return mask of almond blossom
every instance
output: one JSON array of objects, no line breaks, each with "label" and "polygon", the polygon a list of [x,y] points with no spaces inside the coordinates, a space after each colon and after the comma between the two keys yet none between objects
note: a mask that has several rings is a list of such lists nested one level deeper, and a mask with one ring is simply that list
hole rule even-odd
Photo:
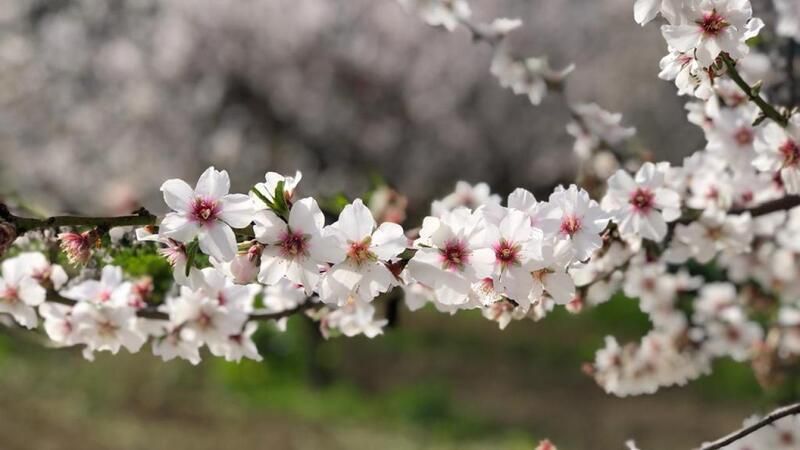
[{"label": "almond blossom", "polygon": [[680,52],[693,53],[702,67],[710,67],[722,51],[736,59],[745,56],[749,51],[746,40],[757,35],[764,24],[759,18],[752,18],[752,9],[749,0],[689,0],[684,3],[677,16],[670,20],[670,24],[662,26],[662,33],[669,46]]},{"label": "almond blossom", "polygon": [[784,188],[788,194],[800,194],[800,115],[794,115],[785,129],[774,123],[766,124],[758,135],[754,145],[757,155],[753,162],[754,166],[759,170],[772,173],[779,172]]},{"label": "almond blossom", "polygon": [[16,322],[29,329],[37,326],[38,319],[34,308],[45,301],[46,293],[45,289],[33,278],[26,258],[16,257],[3,261],[0,271],[2,275],[0,279],[0,313],[10,314]]},{"label": "almond blossom", "polygon": [[605,229],[609,221],[609,216],[601,210],[597,202],[591,199],[585,190],[580,189],[575,185],[571,185],[566,189],[562,186],[557,187],[550,196],[548,202],[549,206],[542,223],[545,238],[554,238],[558,241],[567,242],[568,247],[573,251],[574,258],[578,260],[584,260],[590,257],[593,252],[602,246],[602,239],[600,235]]},{"label": "almond blossom", "polygon": [[287,223],[270,210],[263,210],[256,213],[254,229],[256,239],[265,245],[261,257],[261,268],[257,280],[267,285],[274,285],[283,277],[293,282],[302,285],[309,296],[316,288],[320,279],[320,265],[341,262],[346,258],[345,251],[338,247],[334,238],[323,234],[324,216],[314,198],[304,198],[292,206]]},{"label": "almond blossom", "polygon": [[541,257],[542,234],[534,232],[527,214],[521,211],[513,209],[508,209],[505,216],[497,226],[488,225],[486,239],[494,253],[494,265],[492,273],[493,289],[496,292],[520,303],[527,302],[534,283],[531,275],[530,263],[532,258]]},{"label": "almond blossom", "polygon": [[620,170],[608,180],[608,190],[602,201],[603,209],[613,215],[622,236],[637,236],[657,242],[663,240],[667,232],[667,223],[678,219],[681,213],[680,208],[681,204],[680,197],[678,193],[664,186],[664,171],[660,170],[652,163],[648,162],[641,166],[633,179],[626,171]]},{"label": "almond blossom", "polygon": [[64,297],[79,301],[91,302],[97,304],[110,304],[116,306],[127,306],[132,286],[130,282],[124,280],[122,268],[115,266],[109,265],[104,267],[101,272],[101,276],[99,280],[88,279],[61,292]]},{"label": "almond blossom", "polygon": [[413,279],[432,288],[435,293],[437,301],[445,305],[460,305],[468,302],[471,294],[471,284],[490,276],[495,258],[494,251],[488,247],[486,240],[486,224],[482,214],[474,212],[462,207],[445,214],[440,218],[429,217],[425,219],[419,238],[416,243],[417,251],[413,258],[409,261],[407,269]]},{"label": "almond blossom", "polygon": [[345,252],[346,258],[329,269],[324,275],[320,289],[320,297],[324,302],[342,305],[352,297],[356,297],[363,302],[369,302],[378,295],[388,290],[398,282],[386,264],[405,250],[407,241],[399,224],[385,222],[377,226],[371,212],[359,198],[352,203],[344,207],[337,222],[326,228],[326,234],[334,239],[341,251]]},{"label": "almond blossom", "polygon": [[236,239],[232,228],[244,228],[253,221],[253,207],[249,197],[242,194],[229,194],[230,180],[227,171],[218,171],[210,166],[200,177],[194,189],[181,179],[168,179],[161,187],[165,202],[175,211],[166,215],[160,225],[160,235],[183,243],[187,243],[198,237],[200,249],[205,253],[222,261],[230,261],[236,254]]}]

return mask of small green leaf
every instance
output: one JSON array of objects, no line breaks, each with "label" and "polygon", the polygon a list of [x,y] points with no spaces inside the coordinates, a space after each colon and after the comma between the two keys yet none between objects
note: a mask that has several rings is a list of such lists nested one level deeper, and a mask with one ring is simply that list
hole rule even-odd
[{"label": "small green leaf", "polygon": [[256,195],[262,202],[264,202],[267,207],[274,210],[275,209],[275,205],[262,193],[257,189],[254,187],[249,191]]},{"label": "small green leaf", "polygon": [[199,249],[199,244],[196,238],[195,240],[188,244],[186,248],[187,256],[186,266],[185,271],[185,275],[189,276],[191,269],[194,265],[196,256]]}]

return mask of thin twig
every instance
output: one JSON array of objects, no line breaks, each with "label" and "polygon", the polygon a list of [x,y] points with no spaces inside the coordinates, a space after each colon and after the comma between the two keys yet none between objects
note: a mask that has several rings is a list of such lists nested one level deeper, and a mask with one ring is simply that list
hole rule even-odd
[{"label": "thin twig", "polygon": [[721,53],[720,57],[727,68],[727,72],[730,77],[739,87],[751,101],[757,105],[765,116],[769,118],[782,127],[786,127],[788,123],[788,118],[782,114],[774,107],[761,97],[757,88],[752,87],[741,77],[736,68],[736,64],[730,56],[725,53]]},{"label": "thin twig", "polygon": [[737,441],[785,417],[800,414],[800,403],[798,403],[778,409],[774,411],[755,423],[743,428],[713,442],[703,444],[699,450],[715,450],[720,449]]}]

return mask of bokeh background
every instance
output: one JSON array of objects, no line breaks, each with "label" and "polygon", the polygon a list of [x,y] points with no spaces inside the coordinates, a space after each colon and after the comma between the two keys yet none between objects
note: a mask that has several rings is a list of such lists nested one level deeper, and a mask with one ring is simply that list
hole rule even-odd
[{"label": "bokeh background", "polygon": [[[502,195],[520,185],[540,194],[574,178],[576,167],[565,125],[570,118],[561,98],[550,96],[539,108],[499,87],[489,73],[490,48],[472,43],[464,31],[449,34],[428,27],[390,0],[0,0],[0,191],[4,197],[45,212],[125,213],[138,203],[163,213],[158,187],[166,177],[194,179],[210,164],[231,172],[235,190],[245,191],[268,171],[304,172],[303,193],[361,195],[377,175],[409,197],[411,218],[425,214],[431,200],[448,192],[457,180],[487,181]],[[503,332],[473,313],[447,317],[428,310],[412,314],[401,308],[397,322],[382,338],[321,340],[302,319],[293,319],[286,335],[265,329],[258,338],[265,362],[235,365],[209,359],[196,368],[182,362],[162,363],[148,354],[104,356],[89,364],[76,351],[47,349],[36,335],[3,328],[0,334],[0,433],[3,449],[184,449],[251,448],[300,449],[532,448],[537,440],[548,436],[565,449],[619,449],[632,436],[647,450],[687,448],[736,428],[748,413],[770,402],[745,367],[725,361],[713,376],[681,389],[667,389],[647,398],[619,399],[605,395],[580,369],[609,333],[636,340],[649,326],[632,300],[622,299],[575,317],[561,310],[541,323],[516,322]],[[517,54],[549,55],[554,67],[576,62],[566,95],[572,102],[594,102],[625,115],[624,123],[639,130],[636,144],[673,163],[703,145],[702,133],[688,122],[674,86],[655,77],[665,45],[656,27],[641,28],[632,21],[631,0],[477,0],[472,3],[477,18],[521,17],[526,25],[510,39]]]}]

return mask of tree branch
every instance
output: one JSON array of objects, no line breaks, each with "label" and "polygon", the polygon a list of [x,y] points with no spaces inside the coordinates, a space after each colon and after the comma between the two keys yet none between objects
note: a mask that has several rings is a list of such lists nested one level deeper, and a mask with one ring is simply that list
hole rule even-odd
[{"label": "tree branch", "polygon": [[800,205],[800,196],[796,195],[788,195],[781,198],[763,203],[757,206],[751,208],[737,209],[730,210],[730,214],[741,214],[749,212],[752,217],[756,217],[766,215],[778,211],[789,210]]},{"label": "tree branch", "polygon": [[736,64],[728,54],[723,52],[720,57],[725,65],[729,76],[734,81],[750,100],[754,102],[760,109],[764,115],[778,124],[782,127],[786,127],[788,123],[788,119],[770,104],[761,97],[757,88],[750,86],[741,76],[736,69]]},{"label": "tree branch", "polygon": [[737,441],[785,417],[800,414],[800,403],[787,406],[776,410],[766,416],[757,422],[749,426],[743,428],[715,441],[708,443],[704,443],[699,450],[715,450],[720,449]]},{"label": "tree branch", "polygon": [[[261,321],[277,320],[301,313],[314,308],[319,304],[312,302],[309,298],[295,307],[282,311],[271,313],[251,313],[248,320]],[[136,311],[137,317],[158,320],[169,321],[169,315],[152,306],[147,306]],[[62,304],[69,306],[74,306],[79,302],[65,297],[58,293],[52,291],[48,293],[47,302]]]},{"label": "tree branch", "polygon": [[108,229],[124,226],[138,226],[155,225],[157,221],[157,217],[143,208],[136,211],[132,215],[109,217],[56,216],[45,218],[33,218],[16,216],[9,211],[6,205],[0,203],[0,218],[12,224],[15,228],[18,235],[34,230],[41,229],[54,228],[64,226],[83,226],[98,227]]}]

